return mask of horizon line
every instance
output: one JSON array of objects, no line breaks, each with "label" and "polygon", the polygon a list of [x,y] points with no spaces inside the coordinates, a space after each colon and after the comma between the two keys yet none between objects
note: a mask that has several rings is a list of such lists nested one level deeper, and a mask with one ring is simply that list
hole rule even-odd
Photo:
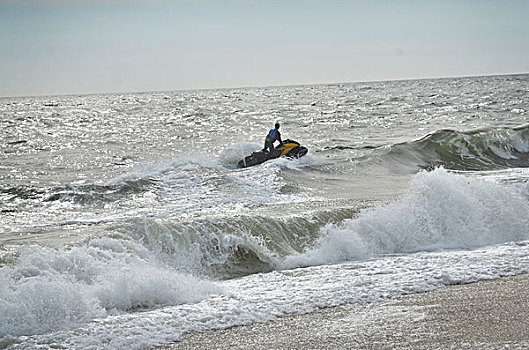
[{"label": "horizon line", "polygon": [[329,85],[370,83],[385,82],[411,81],[428,80],[456,79],[494,77],[528,75],[529,72],[518,72],[516,73],[498,73],[456,76],[441,76],[427,77],[405,78],[384,79],[362,80],[355,81],[329,82],[298,83],[270,85],[266,84],[262,85],[232,86],[211,87],[199,88],[189,88],[162,90],[145,90],[115,91],[87,92],[56,93],[46,94],[24,95],[10,95],[0,96],[0,99],[21,98],[35,98],[58,97],[77,96],[100,95],[125,94],[142,94],[155,93],[205,91],[225,90],[279,88],[284,87]]}]

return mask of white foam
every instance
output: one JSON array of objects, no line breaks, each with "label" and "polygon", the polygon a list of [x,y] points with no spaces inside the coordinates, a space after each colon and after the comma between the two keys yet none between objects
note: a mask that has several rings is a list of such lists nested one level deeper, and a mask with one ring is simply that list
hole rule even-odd
[{"label": "white foam", "polygon": [[[154,214],[159,213],[201,212],[206,211],[210,213],[217,211],[223,213],[230,211],[238,211],[243,206],[250,204],[264,204],[298,200],[298,197],[281,193],[284,182],[280,175],[281,170],[287,166],[295,165],[280,165],[293,162],[286,160],[277,160],[278,162],[268,162],[261,166],[234,170],[230,167],[235,160],[240,160],[238,156],[233,157],[232,149],[228,148],[219,158],[202,155],[189,155],[158,164],[144,164],[139,168],[118,177],[110,183],[114,185],[136,180],[152,180],[152,186],[144,192],[139,200],[142,213]],[[234,145],[234,149],[245,146],[252,147],[257,146],[250,144]]]},{"label": "white foam", "polygon": [[198,167],[209,168],[221,168],[217,162],[208,155],[204,154],[193,154],[191,155],[187,155],[157,163],[144,163],[132,171],[125,173],[110,181],[108,185],[115,185],[124,183],[124,182],[132,180],[157,178],[173,171],[187,171]]},{"label": "white foam", "polygon": [[241,143],[237,144],[231,145],[224,150],[219,156],[219,162],[227,168],[234,169],[238,167],[238,162],[246,157],[256,151],[261,150],[262,146],[254,143]]},{"label": "white foam", "polygon": [[306,155],[298,159],[286,158],[280,158],[270,161],[271,164],[275,164],[282,169],[302,170],[304,168],[310,166],[317,165],[318,163],[311,155]]},{"label": "white foam", "polygon": [[493,134],[487,142],[489,149],[498,156],[504,159],[516,159],[517,157],[511,153],[514,151],[521,153],[525,153],[529,152],[529,140],[524,135],[525,130],[506,130],[502,133],[497,133]]},{"label": "white foam", "polygon": [[526,196],[527,186],[507,186],[484,180],[451,173],[441,168],[431,172],[421,172],[412,181],[408,194],[393,203],[380,205],[362,211],[358,218],[346,220],[339,225],[327,225],[323,230],[321,239],[317,247],[295,256],[286,258],[283,266],[288,267],[326,264],[349,260],[363,259],[381,254],[394,254],[447,249],[467,249],[507,242],[529,239],[529,203]]},{"label": "white foam", "polygon": [[143,257],[148,255],[144,248],[134,243],[107,238],[90,241],[86,246],[76,247],[69,250],[58,250],[36,246],[26,247],[22,249],[18,263],[13,267],[4,267],[0,269],[0,336],[11,335],[40,334],[77,327],[93,319],[135,310],[141,308],[197,302],[220,290],[218,286],[211,282],[180,273]]},{"label": "white foam", "polygon": [[429,291],[448,284],[469,282],[528,272],[529,246],[524,244],[498,246],[474,251],[456,252],[423,253],[392,257],[384,257],[360,262],[302,268],[294,270],[251,275],[243,278],[217,282],[226,290],[225,294],[212,296],[198,303],[170,306],[144,312],[110,316],[81,326],[73,330],[6,340],[14,343],[13,348],[23,348],[41,346],[71,348],[126,349],[144,349],[178,340],[183,334],[271,320],[277,317],[314,311],[320,308],[353,303],[376,302],[392,296]]}]

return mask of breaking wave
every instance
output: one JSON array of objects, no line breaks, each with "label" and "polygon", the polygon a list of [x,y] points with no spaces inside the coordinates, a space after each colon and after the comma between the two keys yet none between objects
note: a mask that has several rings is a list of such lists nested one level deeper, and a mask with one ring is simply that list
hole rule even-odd
[{"label": "breaking wave", "polygon": [[439,165],[449,169],[474,171],[498,169],[516,167],[529,167],[529,124],[516,128],[507,128],[485,129],[464,132],[452,130],[439,130],[418,140],[394,145],[390,147],[388,152],[381,156],[382,161],[397,169],[406,166],[433,169]]},{"label": "breaking wave", "polygon": [[[171,210],[152,216],[135,216],[117,220],[104,229],[103,237],[92,237],[72,246],[61,249],[33,246],[23,247],[17,261],[0,269],[0,332],[0,336],[42,334],[75,327],[101,317],[161,306],[198,302],[213,294],[222,292],[213,280],[226,279],[267,271],[366,259],[387,254],[404,254],[451,249],[472,249],[496,244],[529,240],[529,185],[523,181],[501,184],[488,179],[465,176],[440,168],[429,171],[422,171],[413,178],[407,194],[391,203],[381,203],[369,208],[364,204],[347,202],[346,206],[321,208],[309,201],[291,202],[295,209],[292,214],[264,210],[260,213],[249,210],[236,214],[210,210],[220,203],[239,203],[242,190],[236,196],[216,199],[198,216],[193,212]],[[186,193],[190,185],[215,193],[220,189],[258,188],[256,179],[275,173],[278,164],[245,171],[226,172],[225,168],[194,161],[181,161],[124,176],[106,185],[59,186],[48,189],[26,186],[4,188],[0,194],[13,200],[87,203],[111,201],[154,189],[165,201],[184,196],[188,201],[204,203],[203,195],[194,197]],[[403,154],[425,167],[436,162],[456,165],[465,170],[474,165],[497,167],[523,160],[528,150],[528,127],[470,132],[440,131],[413,142],[393,146],[386,157],[403,160]],[[283,209],[287,198],[267,184],[255,195],[260,198],[269,193],[278,196]],[[188,179],[201,179],[190,184]]]},{"label": "breaking wave", "polygon": [[213,293],[219,293],[220,289],[212,282],[200,279],[159,264],[145,247],[131,241],[107,237],[89,240],[85,245],[65,250],[34,246],[30,246],[22,248],[16,267],[0,267],[0,337],[7,335],[15,336],[47,333],[53,331],[73,328],[96,318],[159,306],[198,302]]},{"label": "breaking wave", "polygon": [[139,242],[166,264],[188,273],[205,275],[215,278],[231,278],[255,273],[301,266],[327,264],[348,260],[360,260],[384,254],[401,254],[448,249],[470,249],[513,241],[529,240],[529,219],[526,214],[529,210],[529,187],[526,182],[498,183],[492,178],[485,179],[465,176],[439,168],[432,171],[422,171],[413,178],[407,194],[391,203],[383,203],[367,208],[365,203],[353,206],[311,210],[302,203],[297,215],[284,216],[256,215],[213,216],[199,219],[183,220],[172,216],[144,218],[122,229],[122,234]]},{"label": "breaking wave", "polygon": [[508,186],[489,181],[451,173],[444,169],[440,168],[430,172],[423,171],[413,179],[407,195],[389,204],[381,204],[369,209],[364,209],[357,218],[343,220],[340,224],[330,224],[325,226],[317,244],[301,254],[289,256],[283,263],[284,268],[335,263],[342,261],[364,259],[383,254],[403,254],[450,249],[470,249],[514,241],[515,242],[529,240],[529,185],[524,182],[512,184]]},{"label": "breaking wave", "polygon": [[318,238],[322,227],[329,223],[338,223],[347,218],[352,218],[359,210],[355,208],[337,208],[312,212],[311,211],[285,218],[256,215],[240,215],[225,217],[204,218],[199,220],[180,220],[175,217],[146,217],[121,229],[123,236],[131,237],[156,254],[158,258],[167,264],[189,273],[210,276],[217,278],[230,278],[277,269],[284,257],[297,253],[313,245]]}]

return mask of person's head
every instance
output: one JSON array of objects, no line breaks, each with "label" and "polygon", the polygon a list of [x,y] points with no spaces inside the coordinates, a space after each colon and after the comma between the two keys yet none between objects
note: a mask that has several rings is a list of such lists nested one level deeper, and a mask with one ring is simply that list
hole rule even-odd
[{"label": "person's head", "polygon": [[280,128],[280,124],[278,123],[275,124],[275,129],[279,129]]}]

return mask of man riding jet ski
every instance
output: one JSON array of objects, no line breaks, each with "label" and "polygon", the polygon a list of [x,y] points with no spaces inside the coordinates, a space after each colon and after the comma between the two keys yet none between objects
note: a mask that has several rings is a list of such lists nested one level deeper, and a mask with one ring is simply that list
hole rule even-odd
[{"label": "man riding jet ski", "polygon": [[281,146],[283,144],[279,130],[280,127],[280,123],[276,123],[274,129],[271,129],[265,139],[265,142],[264,147],[262,151],[265,152],[270,151],[268,152],[273,152],[274,148],[274,143],[275,141],[279,141]]},{"label": "man riding jet ski", "polygon": [[[282,157],[295,158],[299,158],[303,156],[308,152],[307,148],[302,146],[297,142],[289,139],[282,141],[279,131],[280,123],[275,123],[275,129],[271,129],[265,140],[265,147],[263,150],[255,152],[238,162],[239,167],[243,168],[259,164],[271,159]],[[280,144],[274,148],[274,142],[279,140]]]}]

